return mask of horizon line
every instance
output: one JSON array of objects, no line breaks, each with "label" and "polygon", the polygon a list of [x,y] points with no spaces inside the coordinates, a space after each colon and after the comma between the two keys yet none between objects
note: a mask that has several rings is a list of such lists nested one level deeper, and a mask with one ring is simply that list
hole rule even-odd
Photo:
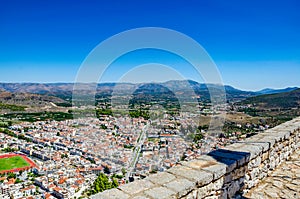
[{"label": "horizon line", "polygon": [[[57,82],[8,82],[4,81],[3,83],[1,80],[0,84],[99,84],[123,84],[139,84],[154,83],[158,84],[162,83],[166,83],[172,81],[192,81],[196,82],[200,84],[211,85],[220,85],[220,84],[213,83],[209,83],[199,82],[191,79],[187,79],[185,80],[182,79],[178,80],[170,80],[162,82],[121,82],[112,81],[102,82],[65,82],[61,81]],[[287,86],[279,88],[267,87],[265,87],[261,89],[255,90],[257,89],[251,90],[239,88],[235,86],[228,84],[221,84],[221,85],[226,86],[230,86],[237,90],[253,92],[258,92],[267,89],[272,89],[277,90],[291,88],[300,88],[300,86],[294,86],[296,85],[291,86]]]}]

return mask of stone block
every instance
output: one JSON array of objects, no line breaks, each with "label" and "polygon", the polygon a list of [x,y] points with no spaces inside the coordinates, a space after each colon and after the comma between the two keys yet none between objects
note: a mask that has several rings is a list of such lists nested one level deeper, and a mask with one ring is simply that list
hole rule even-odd
[{"label": "stone block", "polygon": [[227,183],[232,181],[232,173],[229,173],[225,175],[224,178],[224,182]]},{"label": "stone block", "polygon": [[204,198],[206,199],[219,199],[219,197],[217,196],[211,195],[213,196],[208,196]]},{"label": "stone block", "polygon": [[229,159],[225,159],[221,157],[215,156],[214,157],[206,155],[203,155],[197,159],[200,160],[215,161],[217,165],[218,164],[225,164],[226,166],[226,173],[229,173],[237,167],[237,161],[235,160]]},{"label": "stone block", "polygon": [[154,174],[149,176],[147,179],[148,180],[152,182],[153,183],[157,184],[162,185],[171,181],[177,178],[173,175],[167,172],[162,172],[160,173]]},{"label": "stone block", "polygon": [[243,153],[247,153],[250,154],[250,157],[246,156],[249,158],[245,161],[248,162],[259,155],[263,152],[263,148],[261,146],[248,144],[249,143],[243,142],[245,143],[237,143],[230,145],[227,149],[227,146],[225,149],[238,151]]},{"label": "stone block", "polygon": [[220,199],[227,199],[227,194],[228,196],[227,190],[228,189],[224,188],[223,189],[218,191],[218,195]]},{"label": "stone block", "polygon": [[219,179],[213,182],[212,182],[209,184],[202,187],[198,188],[198,198],[203,198],[209,195],[216,195],[218,191],[222,189],[224,186],[224,177],[223,177]]},{"label": "stone block", "polygon": [[[262,147],[263,148],[263,152],[265,152],[269,150],[270,146],[271,145],[270,140],[268,140],[264,139],[264,136],[260,134],[257,135],[252,137],[251,137],[245,140],[245,143],[252,145],[257,145]],[[274,142],[275,144],[275,139]]]},{"label": "stone block", "polygon": [[130,199],[150,199],[150,198],[142,195],[140,196],[135,196]]},{"label": "stone block", "polygon": [[123,186],[120,186],[119,189],[120,189],[126,193],[131,194],[129,195],[134,195],[138,193],[146,190],[150,188],[154,187],[154,184],[147,179],[143,179],[145,180],[140,180],[130,183],[127,184]]},{"label": "stone block", "polygon": [[264,142],[268,142],[269,144],[269,148],[273,147],[275,145],[276,141],[276,139],[272,136],[265,135],[261,137],[260,140],[257,141]]},{"label": "stone block", "polygon": [[183,166],[176,166],[166,171],[176,176],[180,176],[189,180],[195,183],[199,186],[201,186],[210,183],[213,179],[213,174],[210,173],[205,171],[196,170],[189,167]]},{"label": "stone block", "polygon": [[244,166],[243,166],[237,169],[233,170],[231,174],[232,176],[232,180],[235,180],[239,178],[244,177],[248,170],[247,167],[247,165],[246,165]]},{"label": "stone block", "polygon": [[184,199],[197,199],[197,190],[193,190],[195,191],[190,192]]},{"label": "stone block", "polygon": [[117,189],[109,189],[111,190],[107,190],[101,193],[99,193],[95,195],[91,196],[91,199],[128,199],[130,196],[122,191],[121,191]]},{"label": "stone block", "polygon": [[231,160],[236,161],[238,167],[246,163],[246,161],[249,157],[250,155],[249,153],[245,153],[238,151],[237,150],[237,149],[230,147],[225,147],[225,149],[221,149],[213,151],[209,153],[208,152],[208,156],[210,156],[214,158],[223,163],[228,162],[228,160]]},{"label": "stone block", "polygon": [[193,160],[186,162],[188,161],[181,162],[182,165],[193,168],[198,170],[208,167],[218,164],[216,161],[217,160],[210,160],[212,161],[201,159],[195,159],[197,160]]},{"label": "stone block", "polygon": [[231,182],[228,188],[228,192],[227,193],[229,198],[231,198],[240,190],[240,186],[238,181],[235,181]]},{"label": "stone block", "polygon": [[145,191],[144,193],[154,199],[175,199],[176,197],[176,192],[165,187],[156,187]]},{"label": "stone block", "polygon": [[180,178],[163,185],[169,189],[176,191],[177,193],[176,197],[179,198],[187,194],[195,188],[195,183],[192,182],[184,178]]},{"label": "stone block", "polygon": [[198,192],[197,197],[198,198],[204,198],[209,195],[210,191],[211,191],[210,188],[211,187],[210,184],[199,188],[198,187],[197,194]]},{"label": "stone block", "polygon": [[223,187],[225,182],[225,178],[223,177],[220,178],[212,183],[212,189],[215,190],[219,190]]},{"label": "stone block", "polygon": [[251,143],[247,142],[251,145],[253,145],[262,147],[263,151],[264,152],[268,151],[270,147],[270,143],[268,142],[249,142]]},{"label": "stone block", "polygon": [[268,151],[262,154],[262,161],[264,161],[269,158],[269,151]]},{"label": "stone block", "polygon": [[213,165],[209,167],[203,168],[203,170],[209,172],[213,174],[213,179],[216,180],[220,178],[222,176],[226,174],[226,165],[224,164],[216,164],[218,165]]},{"label": "stone block", "polygon": [[259,167],[262,161],[262,158],[259,156],[257,156],[257,157],[250,161],[248,165],[249,170],[250,169],[254,168]]},{"label": "stone block", "polygon": [[279,131],[275,131],[267,134],[268,136],[269,137],[273,137],[273,140],[274,138],[276,143],[284,140],[285,135],[286,134]]},{"label": "stone block", "polygon": [[259,169],[258,168],[254,168],[253,170],[249,172],[249,173],[251,180],[255,180],[254,179],[258,178],[259,173]]}]

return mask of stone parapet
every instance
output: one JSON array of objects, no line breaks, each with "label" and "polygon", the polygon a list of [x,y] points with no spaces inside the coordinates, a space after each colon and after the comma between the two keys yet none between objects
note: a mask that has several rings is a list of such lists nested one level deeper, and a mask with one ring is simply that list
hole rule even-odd
[{"label": "stone parapet", "polygon": [[197,159],[187,162],[183,161],[165,172],[154,174],[142,180],[133,182],[120,187],[116,189],[108,190],[93,196],[90,198],[111,199],[165,199],[178,198],[182,199],[219,198],[234,198],[246,193],[263,179],[269,175],[277,166],[288,159],[294,151],[300,147],[300,118],[296,118],[292,120],[248,138],[241,142],[230,145],[224,148],[212,151],[208,154],[204,155]]}]

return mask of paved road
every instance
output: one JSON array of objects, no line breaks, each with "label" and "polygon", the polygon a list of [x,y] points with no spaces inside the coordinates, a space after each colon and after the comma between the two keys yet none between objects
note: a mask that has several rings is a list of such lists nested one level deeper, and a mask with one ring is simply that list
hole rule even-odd
[{"label": "paved road", "polygon": [[132,160],[134,162],[131,162],[126,174],[126,179],[128,180],[132,173],[135,168],[136,163],[138,162],[140,153],[142,148],[142,146],[146,139],[147,138],[146,133],[148,129],[149,125],[149,122],[147,125],[143,127],[142,132],[141,131],[139,142],[136,144],[135,149],[133,153]]},{"label": "paved road", "polygon": [[268,177],[264,180],[256,187],[251,190],[248,194],[244,195],[244,197],[249,198],[261,199],[270,198],[283,198],[296,199],[300,199],[300,149],[292,155],[290,160],[285,162],[275,169],[275,171],[271,173],[270,177]]}]

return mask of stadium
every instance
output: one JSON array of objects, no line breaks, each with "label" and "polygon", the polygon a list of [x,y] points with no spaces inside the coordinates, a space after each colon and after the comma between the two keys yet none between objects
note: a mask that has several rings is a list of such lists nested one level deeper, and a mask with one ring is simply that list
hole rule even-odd
[{"label": "stadium", "polygon": [[24,155],[18,154],[12,153],[14,154],[6,154],[0,155],[0,173],[18,172],[21,171],[29,170],[37,166],[36,165],[31,159]]}]

